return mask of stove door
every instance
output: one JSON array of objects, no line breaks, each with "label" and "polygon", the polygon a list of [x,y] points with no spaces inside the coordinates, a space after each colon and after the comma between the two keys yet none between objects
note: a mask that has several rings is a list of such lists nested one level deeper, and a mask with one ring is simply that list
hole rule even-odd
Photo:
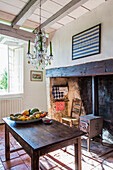
[{"label": "stove door", "polygon": [[88,133],[89,131],[89,123],[87,121],[81,120],[80,121],[80,130],[81,130]]}]

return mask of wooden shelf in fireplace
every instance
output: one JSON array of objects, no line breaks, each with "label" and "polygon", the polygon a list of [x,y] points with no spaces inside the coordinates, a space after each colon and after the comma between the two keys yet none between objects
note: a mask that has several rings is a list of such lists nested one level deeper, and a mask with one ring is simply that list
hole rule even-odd
[{"label": "wooden shelf in fireplace", "polygon": [[53,102],[60,101],[69,102],[69,100],[67,99],[53,99]]}]

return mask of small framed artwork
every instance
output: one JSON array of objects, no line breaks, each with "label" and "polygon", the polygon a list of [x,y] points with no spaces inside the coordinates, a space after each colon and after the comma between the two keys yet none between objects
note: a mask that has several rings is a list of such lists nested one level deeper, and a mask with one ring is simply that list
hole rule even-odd
[{"label": "small framed artwork", "polygon": [[30,73],[30,80],[33,81],[43,81],[43,72],[41,71],[37,71],[31,70]]},{"label": "small framed artwork", "polygon": [[98,54],[100,53],[101,45],[101,24],[97,25],[84,31],[77,34],[72,37],[72,60],[74,60],[80,58],[87,57],[93,55]]}]

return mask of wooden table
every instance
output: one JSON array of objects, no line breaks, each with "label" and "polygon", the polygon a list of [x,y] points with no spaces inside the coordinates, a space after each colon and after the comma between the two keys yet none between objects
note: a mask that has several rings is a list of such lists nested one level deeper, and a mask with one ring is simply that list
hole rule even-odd
[{"label": "wooden table", "polygon": [[19,142],[22,147],[28,154],[31,158],[31,169],[34,170],[38,170],[39,168],[39,157],[48,153],[67,146],[70,145],[74,144],[75,158],[75,170],[81,170],[81,136],[85,134],[85,133],[76,128],[73,128],[65,125],[57,121],[53,120],[53,123],[50,125],[45,125],[42,121],[34,123],[24,124],[17,124],[9,118],[3,118],[3,119],[5,123],[5,152],[6,160],[9,160],[10,158],[10,153],[16,150],[11,151],[10,148],[9,132],[12,134],[15,139]]}]

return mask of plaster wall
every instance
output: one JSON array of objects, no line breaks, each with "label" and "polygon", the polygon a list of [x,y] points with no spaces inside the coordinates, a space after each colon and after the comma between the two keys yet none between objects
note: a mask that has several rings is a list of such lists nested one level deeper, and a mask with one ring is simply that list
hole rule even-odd
[{"label": "plaster wall", "polygon": [[[24,96],[23,94],[24,102],[24,108],[22,109],[28,109],[33,108],[35,107],[40,109],[38,110],[47,110],[47,104],[46,89],[46,85],[45,70],[42,70],[40,67],[38,70],[34,68],[30,63],[29,65],[26,58],[27,48],[27,44],[25,45],[25,49],[24,66]],[[30,71],[32,70],[39,71],[43,71],[43,81],[30,81]],[[33,47],[34,46],[31,46],[31,52]]]},{"label": "plaster wall", "polygon": [[[47,67],[47,69],[57,67],[64,67],[69,66],[82,64],[84,63],[97,61],[109,59],[113,58],[113,0],[110,0],[105,2],[93,10],[89,12],[72,22],[71,22],[65,26],[64,26],[60,29],[56,31],[52,39],[53,49],[53,56],[54,58],[51,65]],[[96,25],[99,24],[100,22],[102,27],[101,34],[101,52],[100,54],[82,58],[80,59],[72,60],[72,36],[83,31]]]}]

